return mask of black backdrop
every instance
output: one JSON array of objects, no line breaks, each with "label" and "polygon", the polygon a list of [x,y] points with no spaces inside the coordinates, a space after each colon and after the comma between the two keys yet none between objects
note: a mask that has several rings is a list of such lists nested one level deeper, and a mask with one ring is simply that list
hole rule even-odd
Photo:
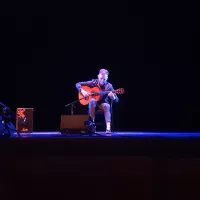
[{"label": "black backdrop", "polygon": [[[194,18],[189,18],[183,15],[167,18],[158,16],[152,17],[145,15],[134,16],[124,10],[117,16],[109,15],[110,16],[100,15],[96,17],[80,15],[53,15],[49,14],[22,16],[7,16],[1,17],[2,30],[1,45],[2,50],[1,59],[1,91],[0,100],[14,111],[19,107],[34,107],[34,131],[59,131],[61,113],[70,114],[70,109],[63,106],[78,99],[75,82],[96,78],[100,68],[105,68],[109,70],[110,74],[109,80],[116,89],[121,87],[125,88],[125,94],[120,96],[120,103],[114,106],[115,130],[164,131],[200,131],[199,121],[200,117],[198,73],[197,68],[199,64],[199,30]],[[79,103],[74,110],[78,113],[82,112]]]},{"label": "black backdrop", "polygon": [[[126,1],[113,3],[96,1],[92,3],[76,2],[73,8],[64,1],[64,5],[49,1],[43,5],[41,1],[37,6],[35,2],[30,5],[15,6],[12,13],[12,5],[8,6],[10,13],[0,18],[0,46],[1,50],[0,59],[0,101],[14,110],[18,107],[31,107],[35,108],[34,119],[34,130],[59,131],[60,114],[64,112],[71,113],[68,109],[64,110],[64,105],[77,99],[77,92],[75,88],[75,83],[80,80],[86,80],[96,76],[100,68],[106,68],[111,72],[110,79],[115,88],[123,87],[127,90],[124,95],[120,97],[120,103],[114,107],[115,127],[119,130],[176,131],[200,131],[199,82],[199,35],[198,6],[181,3],[176,6],[175,2],[162,5],[156,4],[130,5]],[[1,167],[0,174],[1,196],[9,197],[20,194],[20,198],[37,195],[72,196],[76,199],[77,194],[90,196],[94,199],[100,199],[104,196],[119,199],[133,195],[139,199],[168,199],[176,199],[181,196],[196,197],[198,192],[196,180],[199,176],[199,167],[198,140],[194,139],[186,140],[147,140],[134,139],[135,143],[129,138],[120,141],[110,140],[103,145],[101,140],[80,140],[76,147],[77,140],[60,140],[55,138],[49,142],[32,140],[8,140],[0,145],[1,151]],[[22,15],[21,9],[28,12]],[[19,191],[23,185],[23,194]],[[99,193],[96,188],[102,188]],[[13,192],[9,192],[11,187]]]}]

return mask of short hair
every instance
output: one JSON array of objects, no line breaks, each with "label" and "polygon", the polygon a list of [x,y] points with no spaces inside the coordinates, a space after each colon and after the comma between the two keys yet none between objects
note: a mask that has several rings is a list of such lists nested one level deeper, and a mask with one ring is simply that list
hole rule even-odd
[{"label": "short hair", "polygon": [[99,74],[104,74],[109,75],[109,74],[108,70],[104,69],[100,69]]}]

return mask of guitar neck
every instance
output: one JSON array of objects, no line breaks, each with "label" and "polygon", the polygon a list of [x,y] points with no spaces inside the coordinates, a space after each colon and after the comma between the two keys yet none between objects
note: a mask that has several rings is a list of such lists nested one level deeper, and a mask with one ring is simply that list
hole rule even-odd
[{"label": "guitar neck", "polygon": [[[94,93],[96,92],[90,94],[93,96],[100,95],[105,95],[110,93],[111,91],[101,91],[103,92],[98,92]],[[115,93],[114,92],[114,91],[111,92]]]}]

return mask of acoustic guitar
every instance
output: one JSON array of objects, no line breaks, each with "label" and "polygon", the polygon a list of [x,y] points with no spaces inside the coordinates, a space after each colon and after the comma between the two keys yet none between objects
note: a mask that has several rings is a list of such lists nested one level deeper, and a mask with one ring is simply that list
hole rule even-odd
[{"label": "acoustic guitar", "polygon": [[[78,95],[79,101],[82,105],[86,105],[89,104],[90,100],[93,98],[95,98],[97,102],[98,101],[101,99],[102,95],[108,94],[112,91],[100,91],[100,88],[98,87],[91,87],[93,88],[86,86],[82,86],[81,88],[87,92],[91,94],[89,96],[85,98],[80,91],[79,93],[78,91]],[[121,88],[117,89],[111,92],[118,94],[124,94],[125,91],[124,88]]]}]

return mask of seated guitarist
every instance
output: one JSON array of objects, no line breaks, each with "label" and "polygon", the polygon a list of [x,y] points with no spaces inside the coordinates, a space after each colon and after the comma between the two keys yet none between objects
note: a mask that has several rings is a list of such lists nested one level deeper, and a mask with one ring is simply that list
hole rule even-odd
[{"label": "seated guitarist", "polygon": [[112,100],[117,103],[119,100],[119,99],[115,92],[114,94],[112,91],[115,91],[114,90],[112,84],[107,81],[108,79],[109,74],[108,70],[104,69],[99,70],[98,79],[93,79],[88,81],[76,83],[76,87],[79,93],[80,92],[86,98],[91,94],[81,88],[83,87],[81,86],[87,86],[92,88],[95,87],[99,87],[100,91],[110,91],[112,92],[110,92],[102,96],[100,100],[97,102],[95,98],[91,98],[88,105],[89,111],[89,115],[92,121],[94,122],[95,116],[96,108],[99,108],[103,110],[106,124],[106,133],[111,133],[111,120],[110,103],[111,101],[109,100]]}]

